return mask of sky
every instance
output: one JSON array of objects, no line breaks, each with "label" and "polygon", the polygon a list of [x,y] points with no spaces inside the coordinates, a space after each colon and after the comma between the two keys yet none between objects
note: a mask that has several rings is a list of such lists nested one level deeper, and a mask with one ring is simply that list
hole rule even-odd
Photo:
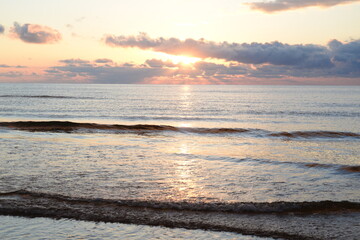
[{"label": "sky", "polygon": [[0,82],[82,83],[147,84],[210,84],[277,85],[360,85],[360,0],[155,0],[151,1],[139,0],[134,1],[116,0],[0,0]]}]

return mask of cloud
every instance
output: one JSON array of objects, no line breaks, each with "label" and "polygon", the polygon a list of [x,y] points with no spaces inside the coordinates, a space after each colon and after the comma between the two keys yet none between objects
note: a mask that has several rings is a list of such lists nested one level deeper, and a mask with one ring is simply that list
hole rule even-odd
[{"label": "cloud", "polygon": [[328,59],[332,64],[329,66],[319,66],[318,64],[325,61],[315,59],[309,60],[303,69],[296,66],[290,66],[292,65],[285,66],[267,65],[267,64],[256,66],[254,70],[251,71],[252,76],[259,78],[262,77],[264,78],[269,77],[275,78],[276,76],[285,77],[319,78],[352,78],[357,79],[357,84],[360,85],[360,40],[355,40],[350,42],[344,43],[337,40],[332,40],[327,44],[326,48]]},{"label": "cloud", "polygon": [[145,63],[149,66],[155,68],[172,67],[176,67],[177,65],[170,61],[164,61],[157,59],[147,59]]},{"label": "cloud", "polygon": [[108,36],[104,39],[107,45],[115,47],[136,47],[142,49],[147,49],[159,52],[176,55],[185,55],[202,58],[215,58],[247,64],[264,64],[279,65],[296,66],[300,68],[325,68],[332,67],[332,63],[330,60],[328,48],[324,46],[307,44],[308,45],[291,45],[278,42],[264,43],[239,43],[217,42],[207,41],[203,39],[198,40],[190,39],[182,40],[175,38],[159,38],[155,39],[151,38],[145,33],[141,33],[136,36]]},{"label": "cloud", "polygon": [[243,65],[239,65],[231,64],[228,66],[221,64],[212,63],[210,62],[201,61],[194,64],[196,69],[198,69],[201,73],[201,75],[206,76],[221,76],[219,75],[226,76],[231,76],[246,75],[250,72],[251,68],[247,66]]},{"label": "cloud", "polygon": [[67,59],[63,60],[59,60],[60,63],[64,63],[70,65],[70,66],[75,65],[82,65],[80,66],[90,65],[91,67],[90,61],[86,60],[78,59]]},{"label": "cloud", "polygon": [[58,61],[64,65],[54,66],[46,70],[46,73],[50,74],[55,79],[61,81],[65,79],[75,80],[79,80],[84,82],[95,83],[124,83],[128,84],[133,83],[140,83],[147,79],[155,76],[159,76],[166,75],[167,69],[144,67],[144,65],[133,65],[129,64],[117,65],[111,60],[106,61],[108,64],[103,65],[104,61],[94,60],[96,61],[91,61],[79,59],[66,59]]},{"label": "cloud", "polygon": [[345,76],[354,77],[360,77],[360,40],[358,40],[346,43],[341,42],[336,40],[331,40],[328,45],[332,54],[332,60],[336,66],[336,71],[334,74]]},{"label": "cloud", "polygon": [[15,22],[13,27],[11,28],[12,36],[16,38],[18,38],[25,42],[30,43],[44,44],[57,42],[61,40],[61,34],[56,30],[49,27],[35,24],[28,24],[20,25],[19,23]]},{"label": "cloud", "polygon": [[[292,45],[278,42],[264,43],[239,43],[217,42],[207,41],[203,39],[198,40],[190,39],[182,40],[175,38],[158,38],[154,39],[143,33],[136,36],[106,36],[105,41],[108,45],[116,47],[136,47],[142,49],[176,55],[188,55],[205,59],[209,58],[220,59],[230,62],[235,62],[239,64],[250,65],[258,69],[258,73],[266,70],[266,75],[270,74],[268,68],[273,67],[271,75],[275,76],[274,70],[278,70],[279,75],[287,74],[290,76],[296,76],[301,75],[305,77],[312,76],[325,76],[360,77],[360,40],[355,40],[345,43],[335,40],[330,41],[326,46],[311,44],[304,45],[300,44]],[[152,60],[148,60],[147,64],[152,67],[163,67],[162,63]]]},{"label": "cloud", "polygon": [[[141,83],[182,84],[293,84],[343,84],[360,85],[360,39],[347,42],[341,42],[337,40],[331,40],[326,46],[316,45],[291,45],[278,42],[266,43],[244,43],[210,42],[203,39],[197,40],[189,39],[185,40],[160,38],[152,39],[143,34],[136,37],[121,37],[121,40],[112,38],[112,45],[124,47],[135,47],[172,54],[182,53],[182,49],[188,50],[191,46],[192,56],[202,57],[202,60],[191,64],[175,63],[169,60],[149,59],[142,64],[137,64],[130,62],[119,64],[110,59],[102,58],[93,60],[79,59],[64,59],[59,61],[57,65],[44,70],[44,74],[36,76],[39,79],[49,79],[54,82],[118,83]],[[24,79],[28,74],[26,68],[23,75],[16,71],[5,72],[1,73],[0,77],[10,79]],[[12,66],[5,64],[0,64],[0,69],[8,70],[8,68],[25,68],[25,66]],[[170,46],[174,46],[173,50]]]},{"label": "cloud", "polygon": [[0,64],[0,68],[28,68],[25,66],[20,65],[12,66],[5,64]]},{"label": "cloud", "polygon": [[[68,81],[75,82],[98,83],[110,83],[125,84],[148,83],[179,84],[215,84],[221,82],[221,74],[226,74],[226,67],[222,65],[207,63],[198,63],[192,66],[185,66],[181,64],[175,64],[168,61],[163,61],[159,59],[149,59],[143,64],[117,64],[113,62],[110,64],[96,63],[96,61],[90,61],[79,59],[66,59],[59,61],[60,65],[51,67],[45,70],[47,76],[46,78],[56,82],[63,82]],[[230,70],[234,73],[234,69]]]},{"label": "cloud", "polygon": [[0,81],[11,82],[19,81],[26,82],[46,82],[71,83],[75,82],[82,83],[101,83],[132,84],[143,83],[162,84],[306,84],[331,84],[360,85],[360,58],[359,54],[360,42],[343,43],[333,39],[329,44],[329,48],[333,52],[332,59],[334,66],[330,68],[315,68],[301,69],[291,65],[249,64],[234,62],[225,62],[221,63],[204,60],[190,64],[174,63],[168,60],[154,59],[148,59],[143,64],[127,63],[117,63],[109,59],[106,61],[79,59],[65,59],[61,60],[55,65],[42,70],[43,72],[38,71],[36,76],[31,75],[33,71],[30,67],[22,69],[11,69],[8,67],[17,67],[4,64],[0,64]]},{"label": "cloud", "polygon": [[330,7],[338,5],[347,4],[357,2],[359,2],[360,0],[274,0],[272,1],[261,1],[257,2],[247,3],[251,8],[255,10],[259,10],[265,12],[270,13],[274,12],[290,10],[315,6],[316,7]]},{"label": "cloud", "polygon": [[5,30],[4,26],[0,24],[0,34],[3,34]]},{"label": "cloud", "polygon": [[[337,40],[332,40],[326,46],[321,45],[309,44],[304,45],[300,44],[291,45],[279,42],[263,43],[239,43],[217,42],[207,41],[203,39],[196,40],[192,39],[181,40],[176,38],[151,38],[144,33],[134,36],[107,36],[104,41],[109,45],[115,47],[135,47],[141,49],[176,55],[185,55],[202,58],[206,60],[193,65],[198,71],[202,71],[202,76],[234,75],[238,74],[249,77],[264,78],[278,78],[295,77],[308,78],[325,77],[360,78],[360,40],[355,40],[347,42],[341,42]],[[149,67],[166,68],[174,67],[175,66],[155,59],[145,61]],[[208,63],[212,59],[218,59],[225,60],[225,65],[215,65]]]},{"label": "cloud", "polygon": [[11,71],[7,72],[0,72],[0,77],[11,78],[18,78],[23,76],[23,73],[16,71]]},{"label": "cloud", "polygon": [[114,62],[110,59],[102,58],[103,59],[99,59],[95,60],[95,63],[112,63]]}]

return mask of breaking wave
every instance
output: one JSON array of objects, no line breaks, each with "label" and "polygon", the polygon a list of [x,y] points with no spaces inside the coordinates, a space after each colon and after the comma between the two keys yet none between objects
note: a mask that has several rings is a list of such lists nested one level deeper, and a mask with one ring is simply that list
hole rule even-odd
[{"label": "breaking wave", "polygon": [[115,133],[128,132],[142,133],[147,132],[145,133],[164,131],[178,132],[182,132],[211,134],[234,133],[239,133],[251,131],[247,129],[233,128],[199,128],[177,127],[166,125],[156,125],[144,124],[130,125],[108,124],[84,123],[71,122],[67,121],[37,121],[39,122],[31,121],[20,121],[18,122],[0,122],[0,127],[4,127],[11,128],[19,130],[36,131],[61,132],[71,132],[76,131],[81,129],[86,130],[106,130],[115,131]]},{"label": "breaking wave", "polygon": [[118,200],[95,198],[97,199],[64,196],[59,194],[54,194],[34,192],[22,190],[12,192],[0,193],[0,201],[11,199],[27,201],[29,203],[34,203],[35,201],[46,202],[54,207],[59,203],[92,205],[106,207],[117,206],[137,208],[144,208],[164,210],[190,211],[213,212],[241,213],[242,214],[271,214],[275,213],[286,214],[302,214],[327,213],[343,211],[348,212],[360,212],[360,203],[345,201],[329,201],[307,202],[185,202],[168,202],[145,200]]},{"label": "breaking wave", "polygon": [[[158,226],[224,231],[269,237],[292,239],[314,239],[314,224],[324,224],[323,215],[328,220],[331,215],[336,217],[340,214],[354,214],[360,212],[360,203],[344,201],[340,202],[329,201],[313,202],[280,202],[264,203],[242,202],[235,203],[219,202],[212,203],[188,202],[162,202],[154,201],[94,199],[70,197],[61,195],[32,192],[23,190],[12,192],[0,193],[0,215],[6,215],[32,217],[46,217],[58,219],[64,218],[80,220],[125,223]],[[336,235],[336,232],[326,232],[326,236],[320,236],[320,239],[329,239]],[[354,216],[350,215],[350,224],[354,224],[353,220]],[[349,236],[357,235],[354,229]],[[295,225],[291,224],[295,221],[300,221]],[[339,227],[340,222],[334,224]],[[301,215],[301,219],[296,217]]]},{"label": "breaking wave", "polygon": [[0,127],[4,127],[19,130],[38,132],[65,132],[69,133],[84,130],[88,133],[104,130],[115,133],[143,133],[162,132],[166,131],[173,132],[204,134],[240,134],[244,133],[261,137],[277,137],[289,139],[294,139],[298,138],[303,139],[326,138],[334,139],[343,138],[347,138],[360,139],[360,134],[351,132],[318,131],[303,131],[281,132],[273,132],[265,130],[257,129],[233,128],[207,128],[185,127],[178,127],[167,125],[159,125],[143,124],[131,125],[109,124],[84,123],[65,121],[19,121],[15,122],[0,122]]}]

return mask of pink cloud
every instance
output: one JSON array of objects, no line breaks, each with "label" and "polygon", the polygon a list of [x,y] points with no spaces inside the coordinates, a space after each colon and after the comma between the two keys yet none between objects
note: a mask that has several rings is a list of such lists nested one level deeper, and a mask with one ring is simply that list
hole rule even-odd
[{"label": "pink cloud", "polygon": [[51,43],[55,43],[61,40],[61,34],[56,30],[49,27],[35,24],[28,24],[20,25],[19,23],[15,22],[13,27],[10,30],[13,37],[18,38],[23,41],[28,43],[45,44]]}]

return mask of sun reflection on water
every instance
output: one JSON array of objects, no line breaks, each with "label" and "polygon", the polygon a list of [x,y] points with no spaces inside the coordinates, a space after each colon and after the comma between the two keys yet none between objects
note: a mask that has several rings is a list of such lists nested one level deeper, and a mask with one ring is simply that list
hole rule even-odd
[{"label": "sun reflection on water", "polygon": [[185,143],[183,143],[179,148],[179,153],[183,154],[187,154],[188,152],[188,145]]},{"label": "sun reflection on water", "polygon": [[[199,171],[197,159],[189,157],[183,157],[174,159],[173,164],[173,175],[172,179],[168,183],[171,190],[166,198],[177,201],[193,201],[200,196],[204,194],[201,185],[197,182],[199,181],[198,172]],[[172,152],[183,155],[191,155],[191,143],[189,146],[189,142],[179,142],[170,147]]]},{"label": "sun reflection on water", "polygon": [[180,122],[179,127],[186,128],[192,127],[192,124],[190,123],[181,123]]},{"label": "sun reflection on water", "polygon": [[189,91],[190,90],[190,86],[188,85],[183,85],[182,88],[183,91]]}]

